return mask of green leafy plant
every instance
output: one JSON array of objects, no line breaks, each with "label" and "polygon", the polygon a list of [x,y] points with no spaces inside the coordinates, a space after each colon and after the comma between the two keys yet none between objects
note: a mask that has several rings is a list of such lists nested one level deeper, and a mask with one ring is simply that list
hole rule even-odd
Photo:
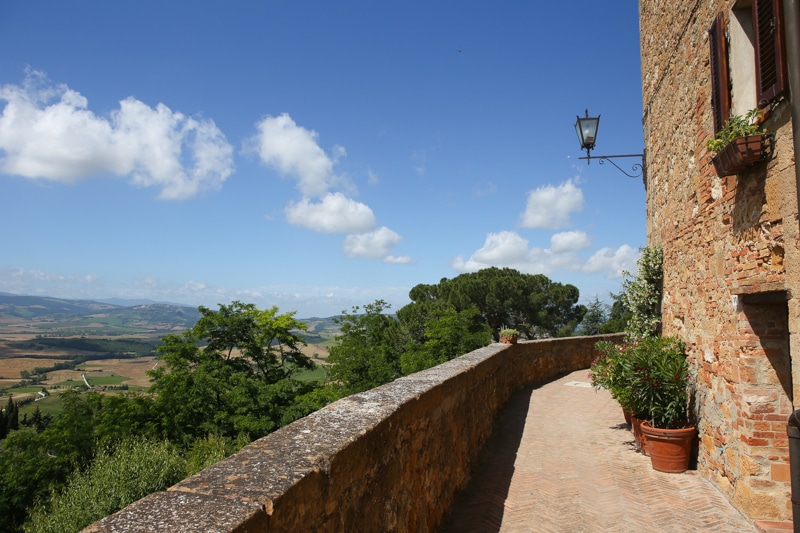
[{"label": "green leafy plant", "polygon": [[617,401],[624,410],[632,412],[634,408],[631,387],[633,368],[627,343],[618,345],[608,341],[599,341],[595,346],[600,355],[594,360],[590,368],[589,377],[594,388],[608,390],[613,398]]},{"label": "green leafy plant", "polygon": [[756,135],[764,133],[762,125],[758,121],[762,114],[758,108],[753,108],[744,115],[737,115],[733,116],[727,121],[722,129],[711,139],[707,140],[707,149],[713,153],[717,153],[721,151],[735,139],[751,135]]},{"label": "green leafy plant", "polygon": [[661,322],[661,309],[663,270],[663,249],[654,246],[640,248],[641,255],[637,262],[638,270],[636,277],[631,279],[629,272],[624,272],[623,292],[626,303],[631,315],[626,326],[626,338],[632,341],[659,334]]},{"label": "green leafy plant", "polygon": [[508,337],[519,336],[519,332],[517,329],[509,328],[504,328],[500,330],[500,336],[503,337],[503,336]]},{"label": "green leafy plant", "polygon": [[630,365],[630,375],[629,379],[632,411],[637,418],[648,420],[652,427],[674,429],[688,426],[690,422],[689,403],[691,392],[691,382],[688,363],[686,359],[684,342],[676,337],[651,337],[631,344],[627,354]]},{"label": "green leafy plant", "polygon": [[690,422],[689,403],[691,392],[691,380],[683,341],[675,337],[649,337],[618,345],[605,341],[597,342],[596,347],[600,353],[591,366],[589,376],[594,387],[606,389],[622,408],[629,411],[637,418],[648,421],[655,428],[678,428],[687,426]]}]

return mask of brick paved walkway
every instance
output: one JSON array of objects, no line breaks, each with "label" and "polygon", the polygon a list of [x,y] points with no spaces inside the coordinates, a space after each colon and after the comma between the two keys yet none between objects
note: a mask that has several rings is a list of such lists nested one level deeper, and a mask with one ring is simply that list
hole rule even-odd
[{"label": "brick paved walkway", "polygon": [[757,531],[711,484],[694,471],[681,474],[660,473],[652,469],[649,459],[634,450],[631,432],[625,427],[621,411],[606,391],[596,391],[588,386],[587,371],[579,371],[547,384],[518,392],[505,408],[472,483],[460,494],[441,531],[448,533],[479,532],[573,533],[582,532],[690,532],[747,533]]}]

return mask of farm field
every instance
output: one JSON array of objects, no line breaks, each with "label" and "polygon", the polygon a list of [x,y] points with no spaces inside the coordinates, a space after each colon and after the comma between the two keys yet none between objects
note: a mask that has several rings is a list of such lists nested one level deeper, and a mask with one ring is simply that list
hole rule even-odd
[{"label": "farm field", "polygon": [[[105,303],[10,295],[0,293],[0,405],[4,405],[11,393],[16,401],[37,400],[21,407],[21,412],[32,411],[37,407],[46,412],[58,411],[62,402],[58,393],[74,387],[85,387],[84,374],[91,387],[100,387],[112,395],[120,386],[128,390],[146,390],[151,384],[146,373],[158,365],[156,348],[164,334],[184,331],[193,325],[198,315],[194,309],[181,306],[159,304],[124,307]],[[301,348],[304,354],[320,365],[326,365],[330,346],[339,332],[338,325],[330,318],[313,318],[304,320],[309,329],[299,333],[309,343]],[[41,381],[25,387],[15,387],[22,379],[32,377],[37,369],[50,369]],[[323,378],[326,372],[321,368],[305,373],[299,379],[314,380]],[[46,399],[39,398],[43,388],[51,394]]]}]

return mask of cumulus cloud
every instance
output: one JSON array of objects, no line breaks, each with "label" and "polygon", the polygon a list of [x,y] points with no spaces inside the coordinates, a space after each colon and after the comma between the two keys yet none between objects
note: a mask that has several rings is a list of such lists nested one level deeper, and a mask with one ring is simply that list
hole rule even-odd
[{"label": "cumulus cloud", "polygon": [[280,173],[297,179],[297,185],[304,197],[319,197],[327,192],[335,179],[333,169],[335,160],[347,154],[343,147],[334,147],[334,158],[328,156],[317,143],[318,133],[298,126],[288,114],[284,113],[277,117],[267,116],[257,124],[258,133],[251,141],[262,162],[277,169]]},{"label": "cumulus cloud", "polygon": [[347,233],[361,233],[372,229],[375,225],[375,218],[371,209],[366,205],[346,197],[341,193],[329,193],[319,202],[312,202],[306,198],[290,203],[285,210],[287,219],[290,223],[321,232],[332,233],[340,232]]},{"label": "cumulus cloud", "polygon": [[582,190],[571,180],[567,181],[558,186],[548,185],[537,188],[529,193],[525,212],[521,215],[519,225],[525,228],[538,228],[555,229],[569,225],[571,213],[583,210],[584,198]]},{"label": "cumulus cloud", "polygon": [[626,244],[621,246],[616,250],[607,247],[599,250],[584,264],[582,271],[590,273],[605,272],[607,278],[618,278],[622,277],[624,271],[632,272],[636,272],[636,262],[639,256],[639,252],[630,246]]},{"label": "cumulus cloud", "polygon": [[468,259],[458,256],[450,265],[459,272],[471,272],[490,267],[506,267],[533,274],[540,273],[547,275],[559,269],[588,272],[605,272],[608,278],[619,277],[621,270],[630,270],[636,259],[636,254],[630,246],[624,244],[615,252],[608,249],[599,250],[585,263],[577,252],[590,247],[590,239],[584,232],[576,231],[557,233],[552,236],[550,248],[531,247],[528,241],[512,230],[488,234],[482,247],[473,253]]},{"label": "cumulus cloud", "polygon": [[[350,198],[341,192],[330,192],[333,187],[348,187],[347,181],[334,173],[334,168],[340,158],[346,157],[346,150],[338,145],[333,148],[330,156],[319,146],[317,132],[299,126],[287,113],[276,116],[267,116],[256,125],[258,133],[246,143],[247,148],[256,152],[264,164],[274,168],[282,174],[294,178],[302,197],[288,204],[284,211],[288,222],[317,232],[334,233],[348,233],[343,245],[345,253],[351,257],[380,259],[388,263],[410,263],[410,257],[391,255],[390,250],[400,242],[401,236],[385,227],[372,231],[376,224],[374,213],[369,206]],[[377,174],[371,169],[367,170],[367,180],[370,185],[375,185],[379,182]]]},{"label": "cumulus cloud", "polygon": [[410,258],[393,256],[389,252],[403,239],[400,235],[386,227],[382,227],[372,232],[348,235],[345,240],[344,245],[345,252],[348,256],[355,257],[377,259],[381,259],[386,262],[393,263],[405,264],[410,262]]},{"label": "cumulus cloud", "polygon": [[571,252],[588,248],[591,243],[590,239],[586,233],[581,231],[568,231],[554,234],[551,238],[551,250],[556,253]]},{"label": "cumulus cloud", "polygon": [[526,273],[547,273],[552,269],[548,263],[548,253],[545,249],[534,247],[529,249],[529,242],[514,231],[504,231],[488,234],[482,247],[465,260],[461,255],[452,261],[451,266],[458,271],[465,272],[472,272],[493,266],[514,268]]},{"label": "cumulus cloud", "polygon": [[0,88],[0,102],[5,102],[0,119],[0,171],[8,174],[71,183],[89,177],[107,174],[130,177],[135,186],[160,188],[159,199],[186,199],[203,191],[218,189],[233,171],[232,147],[212,121],[195,119],[173,111],[162,103],[153,108],[133,98],[122,100],[119,108],[106,117],[95,115],[88,107],[88,99],[65,85],[53,85],[42,72],[29,70],[23,85],[5,85]]}]

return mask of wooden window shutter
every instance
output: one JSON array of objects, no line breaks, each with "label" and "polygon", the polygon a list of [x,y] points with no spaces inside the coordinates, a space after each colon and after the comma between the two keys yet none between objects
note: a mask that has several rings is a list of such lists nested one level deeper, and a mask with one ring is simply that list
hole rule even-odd
[{"label": "wooden window shutter", "polygon": [[730,96],[727,43],[724,31],[724,19],[720,13],[713,23],[709,31],[710,60],[711,76],[711,93],[714,127],[714,133],[720,131],[730,117]]},{"label": "wooden window shutter", "polygon": [[786,60],[784,44],[784,26],[782,6],[782,0],[753,0],[753,15],[755,34],[755,42],[757,97],[759,107],[763,107],[780,96],[788,89]]}]

